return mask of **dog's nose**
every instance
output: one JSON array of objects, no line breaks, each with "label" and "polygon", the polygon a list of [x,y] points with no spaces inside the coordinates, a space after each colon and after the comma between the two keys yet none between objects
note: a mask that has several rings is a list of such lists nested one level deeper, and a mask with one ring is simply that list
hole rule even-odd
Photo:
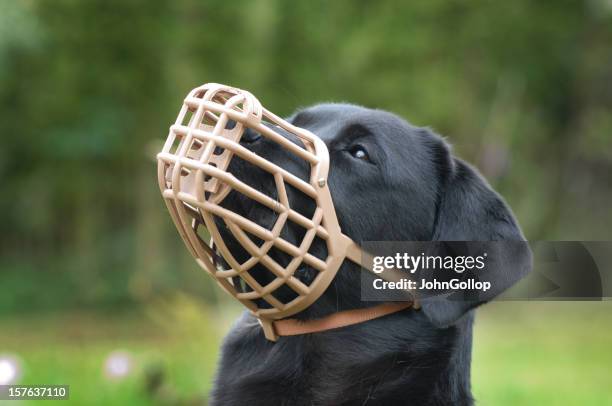
[{"label": "dog's nose", "polygon": [[240,140],[241,143],[251,144],[257,141],[262,137],[260,133],[257,132],[250,128],[247,128],[244,132]]}]

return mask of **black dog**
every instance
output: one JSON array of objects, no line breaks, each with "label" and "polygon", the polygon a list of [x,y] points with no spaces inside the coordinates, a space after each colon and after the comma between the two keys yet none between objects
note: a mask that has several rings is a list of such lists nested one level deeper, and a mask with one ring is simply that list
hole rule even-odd
[{"label": "black dog", "polygon": [[[256,319],[245,311],[225,340],[218,373],[211,396],[211,405],[471,405],[470,374],[473,308],[493,297],[486,297],[475,302],[425,302],[421,311],[405,311],[360,324],[314,334],[281,338],[275,343],[266,340]],[[342,231],[355,241],[455,241],[524,240],[521,231],[508,207],[472,167],[452,156],[448,144],[428,129],[415,127],[391,113],[344,104],[323,104],[300,111],[289,119],[294,125],[308,129],[327,143],[331,163],[329,183]],[[296,316],[302,319],[316,318],[342,310],[369,306],[360,300],[360,279],[356,264],[345,261],[337,276],[325,293],[311,306]],[[249,131],[241,141],[244,146],[307,179],[308,167],[290,157],[279,147],[258,134]],[[266,174],[233,159],[229,170],[245,182],[267,190],[273,189],[273,184]],[[241,196],[228,196],[226,205],[267,226],[274,220],[272,214],[254,206]],[[300,202],[299,194],[292,190],[290,199],[304,211],[310,210],[309,202]],[[306,267],[297,273],[306,282],[313,274]],[[299,237],[294,230],[288,229],[286,238],[296,241]],[[240,246],[230,243],[236,255],[240,257]],[[526,253],[523,265],[530,261]],[[282,254],[278,254],[278,262],[283,262]]]}]

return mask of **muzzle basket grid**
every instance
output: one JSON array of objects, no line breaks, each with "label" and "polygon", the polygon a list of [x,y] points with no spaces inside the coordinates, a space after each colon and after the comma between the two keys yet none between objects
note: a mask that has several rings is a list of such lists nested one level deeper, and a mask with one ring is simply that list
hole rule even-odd
[{"label": "muzzle basket grid", "polygon": [[[314,302],[330,284],[345,258],[361,264],[361,251],[355,243],[341,232],[327,183],[329,156],[325,143],[309,131],[294,126],[266,110],[251,93],[219,84],[205,84],[189,93],[161,151],[158,155],[158,181],[165,202],[182,238],[199,265],[215,278],[221,287],[251,310],[261,321],[268,338],[274,339],[270,322],[298,313]],[[248,127],[309,163],[310,179],[306,181],[244,147],[239,141]],[[270,229],[221,206],[224,199],[233,190],[276,212],[276,221]],[[235,177],[227,169],[232,157],[239,157],[273,176],[277,199],[271,197]],[[310,219],[291,208],[287,193],[287,185],[297,189],[317,204],[314,213]],[[214,218],[221,219],[233,236],[251,257],[240,262],[231,254],[223,239]],[[281,232],[289,220],[307,229],[300,244],[294,244],[281,237]],[[274,275],[274,279],[262,286],[249,272],[256,265],[263,266]],[[308,286],[293,275],[301,265],[306,265],[318,273]],[[321,259],[308,252],[315,238],[324,240],[327,250],[327,258]],[[273,295],[282,286],[288,286],[296,296],[285,304]],[[285,268],[269,256],[271,249],[278,249],[291,257]],[[294,135],[301,141],[302,146],[297,145],[273,130],[274,125]],[[218,252],[232,269],[221,269],[216,261]],[[248,292],[235,286],[236,276],[249,287]],[[250,236],[263,240],[263,244],[257,245]],[[270,307],[259,306],[262,298]]]}]

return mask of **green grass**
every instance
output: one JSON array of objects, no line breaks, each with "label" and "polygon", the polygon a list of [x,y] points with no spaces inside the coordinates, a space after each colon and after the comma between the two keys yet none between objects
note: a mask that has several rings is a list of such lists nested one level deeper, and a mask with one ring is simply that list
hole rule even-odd
[{"label": "green grass", "polygon": [[527,303],[501,302],[488,305],[478,315],[474,341],[473,372],[473,392],[481,405],[612,405],[612,302],[537,302]]},{"label": "green grass", "polygon": [[[20,357],[24,369],[20,384],[71,384],[71,404],[88,405],[126,404],[133,405],[164,404],[204,404],[213,377],[220,339],[238,309],[211,310],[188,298],[178,297],[148,305],[143,312],[123,314],[75,313],[6,318],[0,321],[0,354],[12,354]],[[479,312],[476,329],[473,365],[473,391],[480,405],[612,405],[612,387],[609,382],[612,375],[612,303],[522,303],[504,302],[489,305]],[[123,380],[108,380],[103,371],[104,362],[111,351],[123,350],[132,355],[134,370]],[[153,370],[163,372],[163,383],[158,391],[146,391],[145,383]],[[23,405],[65,403],[45,401],[18,403]]]},{"label": "green grass", "polygon": [[[0,354],[11,354],[19,357],[23,365],[22,384],[70,384],[70,404],[90,405],[128,404],[132,405],[165,404],[201,404],[210,388],[221,337],[220,331],[227,329],[227,323],[216,321],[209,316],[210,311],[195,302],[182,297],[170,300],[152,304],[142,312],[125,314],[95,314],[74,312],[69,314],[56,314],[43,317],[21,317],[1,320]],[[119,350],[129,353],[133,362],[133,371],[123,379],[108,379],[104,372],[104,363],[110,353]],[[147,380],[152,371],[163,371],[163,384],[158,392],[152,393],[145,389]],[[49,401],[29,402],[18,404],[49,404]],[[60,405],[68,402],[54,401]]]}]

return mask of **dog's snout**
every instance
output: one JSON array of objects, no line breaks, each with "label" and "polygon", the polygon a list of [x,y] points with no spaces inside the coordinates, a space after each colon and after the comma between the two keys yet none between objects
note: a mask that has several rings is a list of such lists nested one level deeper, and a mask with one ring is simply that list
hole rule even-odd
[{"label": "dog's snout", "polygon": [[259,140],[262,136],[257,132],[250,128],[247,128],[244,132],[240,140],[241,143],[251,144]]}]

